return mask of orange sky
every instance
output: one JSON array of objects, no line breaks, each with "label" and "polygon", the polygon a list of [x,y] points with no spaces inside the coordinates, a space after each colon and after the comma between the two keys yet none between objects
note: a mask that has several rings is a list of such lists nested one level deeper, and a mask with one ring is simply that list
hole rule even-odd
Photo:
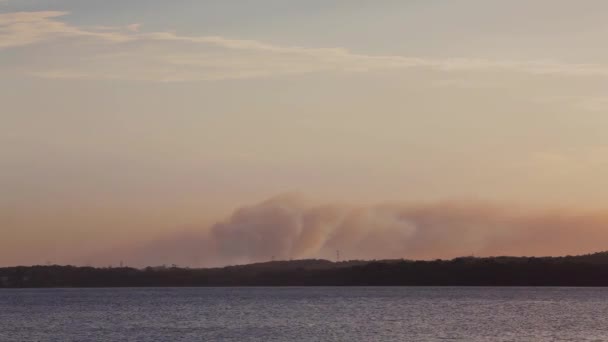
[{"label": "orange sky", "polygon": [[[223,246],[233,235],[208,236],[217,222],[230,222],[233,209],[257,204],[284,192],[300,192],[314,204],[289,209],[308,214],[311,206],[334,207],[321,242],[305,252],[280,246],[276,253],[288,257],[330,257],[341,240],[352,257],[447,257],[462,253],[563,254],[605,249],[603,212],[608,206],[608,115],[608,61],[606,1],[513,1],[501,3],[473,0],[454,2],[385,1],[382,5],[364,1],[322,3],[294,2],[288,7],[269,1],[232,6],[221,1],[143,2],[107,1],[102,9],[93,1],[68,0],[46,1],[8,0],[0,2],[0,265],[43,263],[117,263],[117,254],[145,263],[186,263],[217,264],[265,259],[253,247],[234,252],[197,253],[198,245],[179,243],[185,234],[195,234],[201,246]],[[471,219],[455,222],[448,212],[432,229],[410,217],[412,208],[424,206],[433,218],[441,215],[445,202],[466,204],[462,214]],[[337,225],[356,208],[365,208],[377,218],[376,208],[384,203],[401,203],[387,215],[398,225],[355,220],[349,229]],[[277,245],[301,243],[302,230],[285,228],[266,238],[284,237]],[[274,226],[262,214],[260,223],[240,222],[256,236],[257,226]],[[509,214],[475,216],[486,206],[497,206]],[[372,230],[361,235],[358,224]],[[527,213],[520,218],[511,217],[521,210]],[[400,240],[399,247],[382,247]],[[149,252],[156,245],[163,253]]]}]

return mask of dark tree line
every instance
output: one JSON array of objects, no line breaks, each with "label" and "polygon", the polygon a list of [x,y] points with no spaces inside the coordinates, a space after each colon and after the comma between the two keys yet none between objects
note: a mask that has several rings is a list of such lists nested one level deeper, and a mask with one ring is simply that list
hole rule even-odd
[{"label": "dark tree line", "polygon": [[10,288],[63,287],[173,287],[198,286],[476,286],[608,286],[608,252],[578,256],[535,258],[520,257],[458,258],[451,260],[420,261],[398,260],[332,262],[324,260],[309,260],[281,261],[219,268],[196,269],[172,267],[151,267],[139,269],[125,267],[115,268],[103,268],[64,266],[40,266],[0,268],[0,287]]}]

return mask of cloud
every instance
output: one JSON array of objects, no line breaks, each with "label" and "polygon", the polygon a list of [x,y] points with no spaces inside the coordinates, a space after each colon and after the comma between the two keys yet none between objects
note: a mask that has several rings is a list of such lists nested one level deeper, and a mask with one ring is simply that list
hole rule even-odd
[{"label": "cloud", "polygon": [[546,104],[574,109],[578,111],[593,112],[604,112],[608,111],[608,96],[586,95],[565,95],[561,96],[553,96],[543,97],[536,99],[536,102],[542,104]]},{"label": "cloud", "polygon": [[122,27],[76,27],[60,20],[67,12],[46,11],[42,12],[21,12],[0,14],[0,49],[21,47],[51,41],[59,42],[63,40],[86,39],[93,40],[94,48],[81,48],[74,42],[65,45],[61,58],[38,59],[25,53],[33,67],[24,64],[20,69],[27,69],[29,74],[39,77],[57,79],[118,79],[148,81],[192,81],[257,78],[320,72],[366,72],[386,70],[426,69],[447,72],[517,72],[541,75],[582,76],[608,77],[608,66],[592,64],[569,64],[550,61],[504,61],[460,58],[442,59],[357,54],[343,48],[311,48],[271,44],[253,40],[231,39],[219,36],[181,36],[173,32],[161,32],[143,33],[139,24],[133,24]]},{"label": "cloud", "polygon": [[530,164],[536,170],[539,175],[542,175],[542,180],[547,181],[552,180],[559,184],[575,178],[586,177],[593,177],[598,174],[602,174],[608,171],[608,146],[604,145],[598,145],[596,146],[589,146],[551,151],[551,150],[533,154]]},{"label": "cloud", "polygon": [[415,258],[420,259],[449,258],[468,255],[554,255],[573,254],[604,250],[608,241],[608,215],[604,212],[590,212],[571,210],[523,210],[519,208],[475,202],[451,202],[428,204],[382,204],[366,206],[355,206],[343,204],[317,204],[296,195],[281,195],[254,205],[238,208],[230,217],[209,227],[160,239],[141,248],[113,251],[112,255],[139,265],[178,263],[182,265],[208,266],[266,261],[272,259],[333,258],[337,249],[347,259]]},{"label": "cloud", "polygon": [[594,112],[608,112],[608,97],[585,97],[580,100],[579,107],[584,110]]},{"label": "cloud", "polygon": [[56,18],[67,15],[69,12],[51,11],[43,11],[41,12],[17,12],[0,14],[0,49],[12,47],[24,46],[60,38],[89,37],[108,41],[119,42],[123,42],[131,40],[132,38],[118,32],[100,32],[84,30],[57,20]]},{"label": "cloud", "polygon": [[501,86],[501,82],[491,81],[486,81],[463,78],[461,79],[443,79],[431,81],[431,86],[438,87],[463,88],[461,89],[477,89],[484,88],[482,89],[492,88],[496,88]]}]

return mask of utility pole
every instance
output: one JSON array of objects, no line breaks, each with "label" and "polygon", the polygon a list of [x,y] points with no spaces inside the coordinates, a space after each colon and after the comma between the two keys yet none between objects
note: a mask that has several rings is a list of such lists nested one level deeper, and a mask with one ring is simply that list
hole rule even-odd
[{"label": "utility pole", "polygon": [[340,262],[340,252],[338,249],[336,252],[336,262]]}]

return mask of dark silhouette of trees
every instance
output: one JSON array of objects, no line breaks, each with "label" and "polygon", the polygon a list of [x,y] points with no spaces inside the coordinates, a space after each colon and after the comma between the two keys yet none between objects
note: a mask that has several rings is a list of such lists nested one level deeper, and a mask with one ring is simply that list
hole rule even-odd
[{"label": "dark silhouette of trees", "polygon": [[466,257],[449,260],[420,261],[402,260],[360,261],[333,262],[325,260],[306,260],[280,261],[219,268],[196,269],[173,267],[150,267],[139,269],[126,267],[103,268],[65,266],[41,266],[0,268],[0,287],[9,288],[54,287],[174,287],[197,286],[608,286],[608,252],[587,255],[560,257],[494,257],[484,258]]}]

